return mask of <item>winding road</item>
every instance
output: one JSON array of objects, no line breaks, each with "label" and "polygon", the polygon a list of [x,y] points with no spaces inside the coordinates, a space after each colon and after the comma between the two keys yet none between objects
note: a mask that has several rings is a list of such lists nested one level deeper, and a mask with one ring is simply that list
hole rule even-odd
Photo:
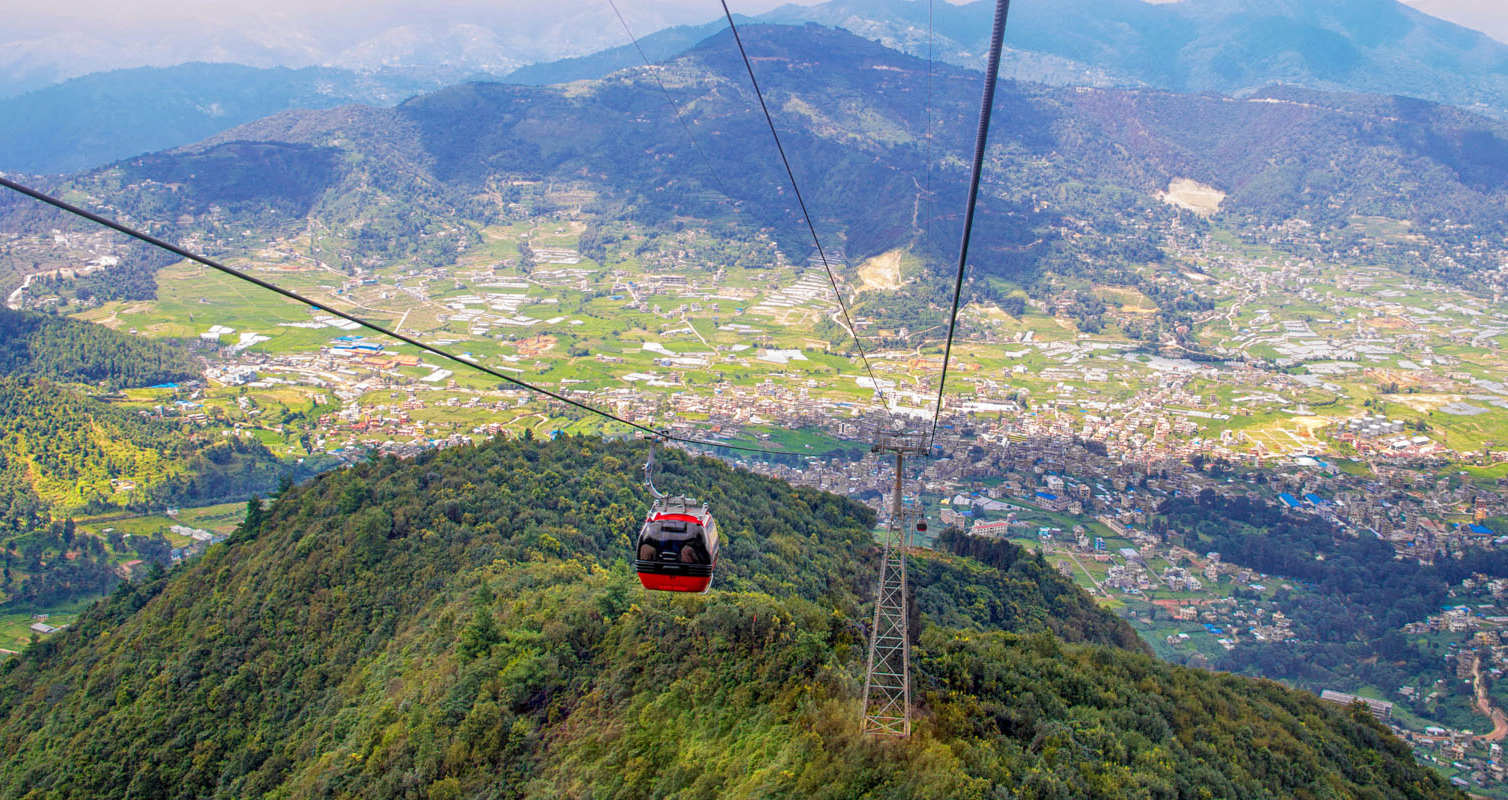
[{"label": "winding road", "polygon": [[1508,736],[1508,714],[1493,705],[1488,695],[1487,684],[1482,674],[1481,659],[1476,659],[1473,668],[1473,683],[1476,701],[1476,708],[1482,713],[1490,717],[1493,722],[1493,730],[1489,733],[1473,737],[1479,741],[1499,742]]}]

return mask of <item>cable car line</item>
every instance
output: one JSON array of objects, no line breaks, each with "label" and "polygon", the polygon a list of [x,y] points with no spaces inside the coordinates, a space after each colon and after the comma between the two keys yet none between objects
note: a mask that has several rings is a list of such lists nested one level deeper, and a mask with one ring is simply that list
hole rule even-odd
[{"label": "cable car line", "polygon": [[[772,135],[776,147],[812,238],[849,330],[876,393],[883,399],[884,392],[872,367],[837,283],[836,279],[813,223],[770,113],[726,0],[720,0],[735,41],[740,52],[757,98]],[[887,401],[884,406],[886,414],[895,422]]]},{"label": "cable car line", "polygon": [[[881,432],[871,449],[895,454],[894,510],[882,553],[864,694],[864,732],[909,735],[911,713],[908,636],[905,623],[908,613],[905,556],[909,535],[903,513],[904,456],[908,451],[923,456],[932,449],[911,438],[929,443],[935,437],[936,419],[934,415],[932,437],[922,440],[922,434]],[[787,174],[838,301],[877,394],[884,397],[847,308],[797,184],[728,5],[726,0],[720,0]],[[992,87],[997,68],[1004,12],[997,11],[990,75]],[[653,511],[640,536],[644,542],[659,517]],[[976,154],[974,188],[977,192],[979,158]],[[893,427],[896,423],[887,402],[884,407]],[[956,322],[957,298],[955,294],[953,315]],[[644,556],[655,548],[645,545]],[[970,215],[974,207],[971,193]]]},{"label": "cable car line", "polygon": [[926,145],[924,159],[924,239],[928,256],[931,252],[932,202],[930,183],[933,143],[932,79],[933,75],[933,0],[928,0],[928,26],[927,67],[925,101],[925,129]]},{"label": "cable car line", "polygon": [[428,353],[482,372],[516,386],[561,402],[573,407],[628,426],[660,439],[695,445],[771,455],[791,455],[791,452],[714,441],[676,435],[625,419],[605,410],[571,399],[555,392],[513,377],[494,369],[314,300],[168,242],[4,177],[0,175],[0,185],[58,209],[91,221],[184,258],[395,339],[414,346]]},{"label": "cable car line", "polygon": [[671,95],[645,52],[616,5],[615,0],[608,0],[609,4],[647,67],[648,71],[660,88],[677,119],[714,179],[723,195],[730,200],[734,199],[722,181],[719,174],[698,142],[681,112],[680,108]]},{"label": "cable car line", "polygon": [[966,262],[976,207],[984,154],[990,124],[1004,31],[1010,0],[997,0],[990,45],[990,51],[984,84],[960,248],[948,334],[929,441],[935,441],[945,389],[945,385],[955,332]]}]

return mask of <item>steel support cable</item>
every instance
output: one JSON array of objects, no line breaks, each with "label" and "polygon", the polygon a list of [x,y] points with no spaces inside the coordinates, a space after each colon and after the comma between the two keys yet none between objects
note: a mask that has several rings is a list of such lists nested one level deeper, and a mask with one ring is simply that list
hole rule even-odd
[{"label": "steel support cable", "polygon": [[327,305],[271,283],[110,219],[91,212],[45,193],[0,176],[0,185],[66,212],[78,216],[179,256],[400,341],[447,360],[484,373],[521,388],[660,438],[687,444],[771,455],[789,455],[790,451],[781,451],[679,436],[625,419],[609,412],[566,397],[555,392],[519,379]]},{"label": "steel support cable", "polygon": [[[883,398],[885,394],[870,363],[837,283],[836,279],[821,243],[776,129],[746,51],[726,0],[720,0],[736,44],[739,50],[783,165],[824,268],[849,331],[876,392]],[[885,409],[893,424],[894,418],[886,402]]]},{"label": "steel support cable", "polygon": [[698,153],[724,196],[731,200],[733,199],[710,160],[696,139],[681,111],[643,49],[616,5],[615,0],[608,0],[609,4],[647,67],[650,74],[658,85],[694,148]]},{"label": "steel support cable", "polygon": [[933,142],[932,86],[933,70],[933,0],[928,0],[928,26],[927,67],[925,101],[925,130],[926,142],[924,160],[924,232],[927,254],[931,254],[931,237],[932,203],[930,184]]},{"label": "steel support cable", "polygon": [[990,124],[1004,31],[1010,0],[997,0],[977,132],[955,282],[955,286],[944,358],[929,441],[935,441],[940,416],[959,307],[972,226],[975,214],[985,149]]}]

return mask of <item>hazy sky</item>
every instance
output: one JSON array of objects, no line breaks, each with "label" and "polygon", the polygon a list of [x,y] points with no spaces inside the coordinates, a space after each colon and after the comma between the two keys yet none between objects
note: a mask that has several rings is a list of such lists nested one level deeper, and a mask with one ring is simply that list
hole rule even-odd
[{"label": "hazy sky", "polygon": [[[491,71],[502,71],[529,62],[585,53],[623,43],[623,35],[606,0],[161,0],[0,0],[0,96],[97,70],[131,66],[175,64],[194,60],[239,62],[259,66],[305,66],[319,63],[364,67],[374,56],[423,48],[424,36],[409,29],[427,27],[431,52],[487,53],[480,61]],[[635,33],[642,35],[673,25],[707,23],[721,14],[714,0],[617,0]],[[1508,43],[1508,0],[1404,0],[1420,10],[1478,29]],[[809,6],[821,0],[728,0],[735,12],[756,15],[788,2]],[[478,26],[436,41],[434,31],[458,24]]]},{"label": "hazy sky", "polygon": [[1503,42],[1508,43],[1508,0],[1403,0],[1421,11],[1484,32]]},{"label": "hazy sky", "polygon": [[[421,36],[400,29],[426,27],[432,40],[434,30],[469,25],[492,32],[482,37],[463,30],[442,43],[454,53],[485,51],[491,55],[480,62],[502,71],[534,61],[577,55],[624,43],[623,31],[606,0],[196,0],[0,0],[0,96],[97,70],[198,61],[229,61],[261,66],[353,65],[351,59],[420,46]],[[707,23],[720,16],[721,6],[711,0],[617,0],[635,33],[645,34],[674,25]],[[758,14],[782,4],[787,0],[728,0],[735,13]],[[794,0],[806,6],[818,0]]]},{"label": "hazy sky", "polygon": [[[202,0],[193,3],[180,0],[62,0],[54,3],[35,0],[0,0],[0,16],[5,19],[3,38],[48,35],[71,30],[141,29],[155,25],[225,27],[235,24],[291,23],[299,27],[310,25],[362,29],[395,21],[415,22],[442,19],[501,21],[511,19],[530,24],[561,16],[574,17],[581,12],[611,12],[605,0],[566,0],[562,2],[541,2],[537,0]],[[705,0],[619,0],[618,4],[625,16],[647,20],[661,19],[670,24],[709,21],[721,13],[719,4]],[[735,12],[756,14],[790,2],[809,6],[819,0],[729,0],[729,5]]]},{"label": "hazy sky", "polygon": [[[392,24],[443,19],[499,23],[510,20],[526,26],[549,24],[552,17],[574,18],[595,17],[606,11],[606,0],[566,0],[557,3],[534,0],[200,0],[196,2],[173,0],[0,0],[0,19],[5,19],[0,41],[83,33],[113,39],[133,35],[149,35],[153,27],[222,29],[243,25],[255,32],[302,29],[309,36],[360,39]],[[1508,0],[1404,0],[1422,10],[1508,40]],[[652,27],[708,21],[717,15],[720,6],[709,0],[620,0],[619,5],[632,24]],[[734,12],[756,14],[789,2],[809,6],[819,0],[729,0]]]}]

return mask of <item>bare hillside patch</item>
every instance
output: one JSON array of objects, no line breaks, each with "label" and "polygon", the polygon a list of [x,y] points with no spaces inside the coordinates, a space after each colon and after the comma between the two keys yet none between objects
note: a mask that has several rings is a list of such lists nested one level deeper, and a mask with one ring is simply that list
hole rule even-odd
[{"label": "bare hillside patch", "polygon": [[899,288],[902,282],[901,271],[903,251],[898,248],[868,259],[859,265],[857,273],[862,282],[861,290],[875,290],[892,291]]},{"label": "bare hillside patch", "polygon": [[1202,216],[1210,216],[1217,212],[1227,194],[1215,188],[1187,178],[1179,178],[1171,181],[1168,190],[1158,195],[1159,199],[1168,204],[1191,211]]}]

